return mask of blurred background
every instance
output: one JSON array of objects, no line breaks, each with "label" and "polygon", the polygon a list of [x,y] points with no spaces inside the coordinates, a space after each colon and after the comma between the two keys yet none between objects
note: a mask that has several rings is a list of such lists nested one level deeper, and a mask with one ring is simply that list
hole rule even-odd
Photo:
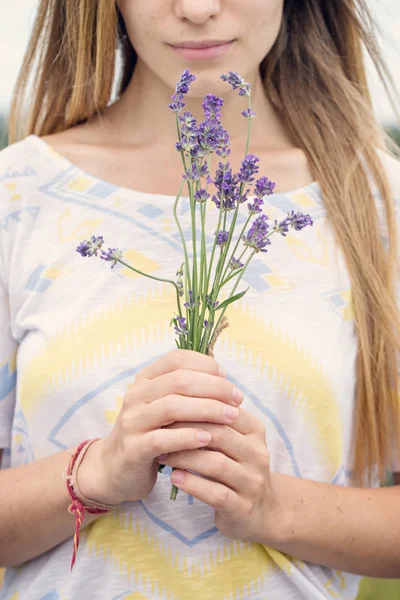
[{"label": "blurred background", "polygon": [[[38,0],[0,0],[0,150],[8,144],[7,127],[7,117],[13,88],[28,40],[38,2]],[[400,93],[400,42],[398,38],[400,30],[400,0],[365,0],[372,10],[379,28],[379,41],[396,86]],[[400,146],[400,130],[384,89],[381,85],[368,60],[369,79],[376,115],[385,128]],[[400,600],[400,581],[392,581],[364,579],[360,591],[359,600]],[[0,586],[1,588],[2,573],[0,569]]]}]

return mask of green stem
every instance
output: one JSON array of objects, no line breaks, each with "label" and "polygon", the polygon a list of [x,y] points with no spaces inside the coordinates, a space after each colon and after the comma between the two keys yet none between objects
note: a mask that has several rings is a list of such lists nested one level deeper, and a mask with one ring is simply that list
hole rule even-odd
[{"label": "green stem", "polygon": [[133,267],[124,261],[120,259],[115,259],[120,263],[135,272],[148,278],[158,281],[162,282],[169,283],[174,286],[176,291],[177,297],[177,301],[179,316],[182,317],[182,314],[180,300],[179,289],[177,285],[174,281],[162,278],[159,278],[146,273],[138,269]]},{"label": "green stem", "polygon": [[226,262],[226,267],[222,277],[222,279],[225,279],[228,270],[232,260],[233,259],[239,244],[242,239],[243,236],[247,227],[252,215],[249,215],[246,221],[238,238],[234,248],[231,254],[227,263]]},{"label": "green stem", "polygon": [[[228,240],[223,253],[223,264],[225,264],[226,258],[229,251],[230,246],[239,210],[240,204],[238,201],[235,211],[230,228]],[[226,264],[226,267],[222,277],[223,280],[226,276],[226,273],[229,267],[230,262],[233,257],[241,238],[248,223],[249,219],[248,219],[237,242],[234,250],[229,260]],[[248,117],[248,126],[245,156],[247,156],[249,150],[249,146],[251,134],[251,123],[252,119]],[[244,186],[242,182],[239,191],[239,198],[241,198],[243,192]],[[251,98],[249,95],[248,100],[248,107],[251,112]]]},{"label": "green stem", "polygon": [[[237,288],[248,265],[256,252],[255,249],[252,254],[249,257],[243,268],[242,273],[241,271],[240,275],[235,283],[234,287],[233,287],[229,296],[228,299],[232,297],[234,295]],[[218,320],[216,324],[214,329],[217,329],[229,305],[224,308],[223,308]]]},{"label": "green stem", "polygon": [[173,209],[173,213],[174,217],[182,242],[185,260],[185,272],[187,279],[188,277],[187,283],[190,289],[191,285],[190,272],[189,262],[187,248],[185,240],[183,233],[177,214],[177,207],[182,191],[185,182],[183,179],[177,196],[174,203]]}]

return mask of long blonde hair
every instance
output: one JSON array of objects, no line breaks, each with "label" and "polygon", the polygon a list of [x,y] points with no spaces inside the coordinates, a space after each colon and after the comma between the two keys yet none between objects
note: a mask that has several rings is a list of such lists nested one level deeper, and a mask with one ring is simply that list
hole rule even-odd
[{"label": "long blonde hair", "polygon": [[[389,149],[388,139],[375,119],[367,85],[362,45],[366,47],[387,89],[390,77],[379,53],[372,18],[363,0],[286,0],[282,25],[277,41],[261,66],[261,72],[270,98],[282,113],[298,146],[306,153],[314,175],[321,187],[329,219],[339,246],[343,252],[352,282],[352,303],[358,339],[357,386],[353,479],[356,484],[363,484],[365,471],[370,475],[377,466],[382,481],[389,465],[394,442],[400,457],[400,412],[398,398],[397,362],[400,336],[400,319],[395,296],[395,285],[397,274],[397,234],[392,190],[376,149]],[[117,97],[126,89],[135,66],[136,55],[128,38],[122,17],[115,3],[109,0],[41,0],[29,44],[14,92],[9,120],[10,143],[33,133],[42,136],[64,130],[104,111],[111,99],[116,66],[117,47],[121,50],[122,66]],[[373,176],[384,206],[389,242],[385,248],[367,171]],[[34,91],[29,97],[29,110],[25,114],[24,107],[30,78],[36,72]]]}]

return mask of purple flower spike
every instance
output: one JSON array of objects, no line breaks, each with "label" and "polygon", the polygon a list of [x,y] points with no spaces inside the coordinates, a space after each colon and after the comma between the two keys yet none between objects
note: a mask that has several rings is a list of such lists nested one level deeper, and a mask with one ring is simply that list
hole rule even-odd
[{"label": "purple flower spike", "polygon": [[245,156],[245,157],[241,164],[242,164],[240,171],[238,175],[239,180],[243,183],[248,184],[252,183],[254,180],[253,174],[254,175],[259,171],[258,161],[259,163],[259,158],[253,154],[249,154]]},{"label": "purple flower spike", "polygon": [[186,335],[188,332],[188,330],[185,317],[181,317],[177,316],[177,317],[172,320],[172,321],[175,325],[175,333],[180,336],[182,335]]},{"label": "purple flower spike", "polygon": [[227,231],[218,231],[220,232],[216,232],[216,241],[217,245],[221,247],[225,245],[227,243],[229,236],[229,232]]},{"label": "purple flower spike", "polygon": [[215,310],[219,304],[219,301],[214,301],[216,302],[212,303],[212,296],[208,294],[206,296],[206,302],[207,306],[211,309],[211,308]]},{"label": "purple flower spike", "polygon": [[197,78],[192,74],[191,74],[189,69],[182,72],[180,79],[176,86],[176,91],[172,98],[172,103],[168,106],[174,113],[179,113],[185,105],[183,101],[185,95],[188,93],[190,84]]},{"label": "purple flower spike", "polygon": [[220,111],[223,105],[223,99],[211,94],[209,94],[204,97],[204,100],[202,106],[206,120],[217,120],[222,116]]},{"label": "purple flower spike", "polygon": [[189,69],[185,69],[182,73],[176,87],[176,93],[184,95],[188,93],[190,84],[194,81],[196,80],[196,76],[193,74],[191,74]]},{"label": "purple flower spike", "polygon": [[103,236],[96,236],[92,235],[89,240],[82,241],[75,250],[83,257],[89,257],[94,255],[97,256],[97,252],[102,249],[101,248],[104,242]]},{"label": "purple flower spike", "polygon": [[238,269],[244,266],[244,264],[242,263],[237,259],[233,257],[229,265],[232,270]]},{"label": "purple flower spike", "polygon": [[210,331],[212,328],[214,323],[212,322],[210,322],[206,320],[204,320],[204,329],[205,327],[206,331]]},{"label": "purple flower spike", "polygon": [[298,231],[299,231],[308,226],[313,226],[313,221],[310,215],[299,212],[295,213],[294,211],[290,211],[285,219],[280,222],[279,223],[276,219],[273,228],[273,230],[278,233],[285,237],[288,232],[290,227]]},{"label": "purple flower spike", "polygon": [[221,79],[226,82],[227,82],[231,85],[233,90],[239,89],[238,96],[242,96],[251,97],[251,85],[245,82],[244,79],[239,76],[239,74],[229,71],[228,75],[225,74],[221,75]]},{"label": "purple flower spike", "polygon": [[204,189],[199,189],[194,195],[195,200],[200,203],[205,202],[210,198],[210,194]]},{"label": "purple flower spike", "polygon": [[246,236],[245,234],[242,239],[245,246],[252,248],[257,252],[267,252],[266,247],[272,243],[268,236],[269,225],[268,222],[268,217],[264,214],[263,214],[256,218],[249,230]]},{"label": "purple flower spike", "polygon": [[310,215],[299,212],[296,213],[292,210],[288,215],[287,219],[291,227],[297,231],[301,230],[307,226],[313,226],[313,221]]},{"label": "purple flower spike", "polygon": [[[191,290],[189,290],[189,301],[184,304],[184,305],[188,310],[192,310],[195,306],[196,303],[194,298],[193,295],[193,291]],[[198,306],[200,306],[200,298],[197,302]]]},{"label": "purple flower spike", "polygon": [[106,252],[102,250],[100,258],[106,261],[111,262],[112,262],[111,268],[115,268],[114,267],[119,260],[123,258],[123,252],[120,250],[116,248],[109,248],[107,252]]},{"label": "purple flower spike", "polygon": [[273,228],[274,231],[281,234],[284,238],[285,237],[289,230],[289,225],[287,217],[286,219],[285,219],[278,223],[278,222],[279,221],[275,220]]},{"label": "purple flower spike", "polygon": [[257,180],[254,190],[255,194],[259,199],[267,195],[272,195],[276,184],[268,179],[267,177],[263,176]]},{"label": "purple flower spike", "polygon": [[248,109],[244,111],[243,110],[241,114],[246,118],[251,120],[252,119],[256,116],[256,113],[250,110],[252,109],[248,108]]},{"label": "purple flower spike", "polygon": [[262,212],[262,207],[264,203],[264,201],[260,198],[255,197],[253,203],[248,203],[249,214],[253,215]]}]

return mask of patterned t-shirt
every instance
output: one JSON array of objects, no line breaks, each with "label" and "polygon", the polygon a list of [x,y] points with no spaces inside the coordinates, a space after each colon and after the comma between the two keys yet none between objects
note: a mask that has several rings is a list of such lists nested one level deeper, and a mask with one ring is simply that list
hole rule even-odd
[{"label": "patterned t-shirt", "polygon": [[[76,445],[84,439],[107,435],[113,427],[125,394],[140,369],[176,346],[170,320],[175,312],[176,297],[172,287],[138,275],[119,264],[113,269],[99,258],[84,259],[76,253],[76,244],[94,234],[103,235],[107,246],[124,248],[126,261],[155,276],[173,278],[182,261],[181,244],[172,213],[173,198],[121,188],[91,176],[54,151],[39,137],[32,135],[0,152],[0,447],[4,448],[2,468],[23,465]],[[350,283],[341,252],[335,246],[317,181],[297,191],[265,197],[266,214],[281,221],[289,210],[310,212],[315,226],[274,239],[268,253],[256,255],[242,279],[248,294],[228,308],[229,328],[223,331],[215,349],[218,361],[245,396],[243,406],[265,423],[273,471],[313,480],[344,485],[350,484],[350,451],[354,415],[356,340],[350,297]],[[84,529],[74,571],[70,573],[72,538],[16,569],[7,569],[0,600],[173,600],[315,600],[356,597],[360,577],[302,561],[258,544],[227,539],[216,529],[213,508],[180,491],[176,502],[169,501],[170,469],[166,467],[148,497],[121,507]],[[189,204],[182,199],[178,212],[186,238],[191,238]],[[387,159],[389,173],[398,191],[400,179],[397,162]],[[212,240],[218,210],[209,209],[208,245]]]}]

